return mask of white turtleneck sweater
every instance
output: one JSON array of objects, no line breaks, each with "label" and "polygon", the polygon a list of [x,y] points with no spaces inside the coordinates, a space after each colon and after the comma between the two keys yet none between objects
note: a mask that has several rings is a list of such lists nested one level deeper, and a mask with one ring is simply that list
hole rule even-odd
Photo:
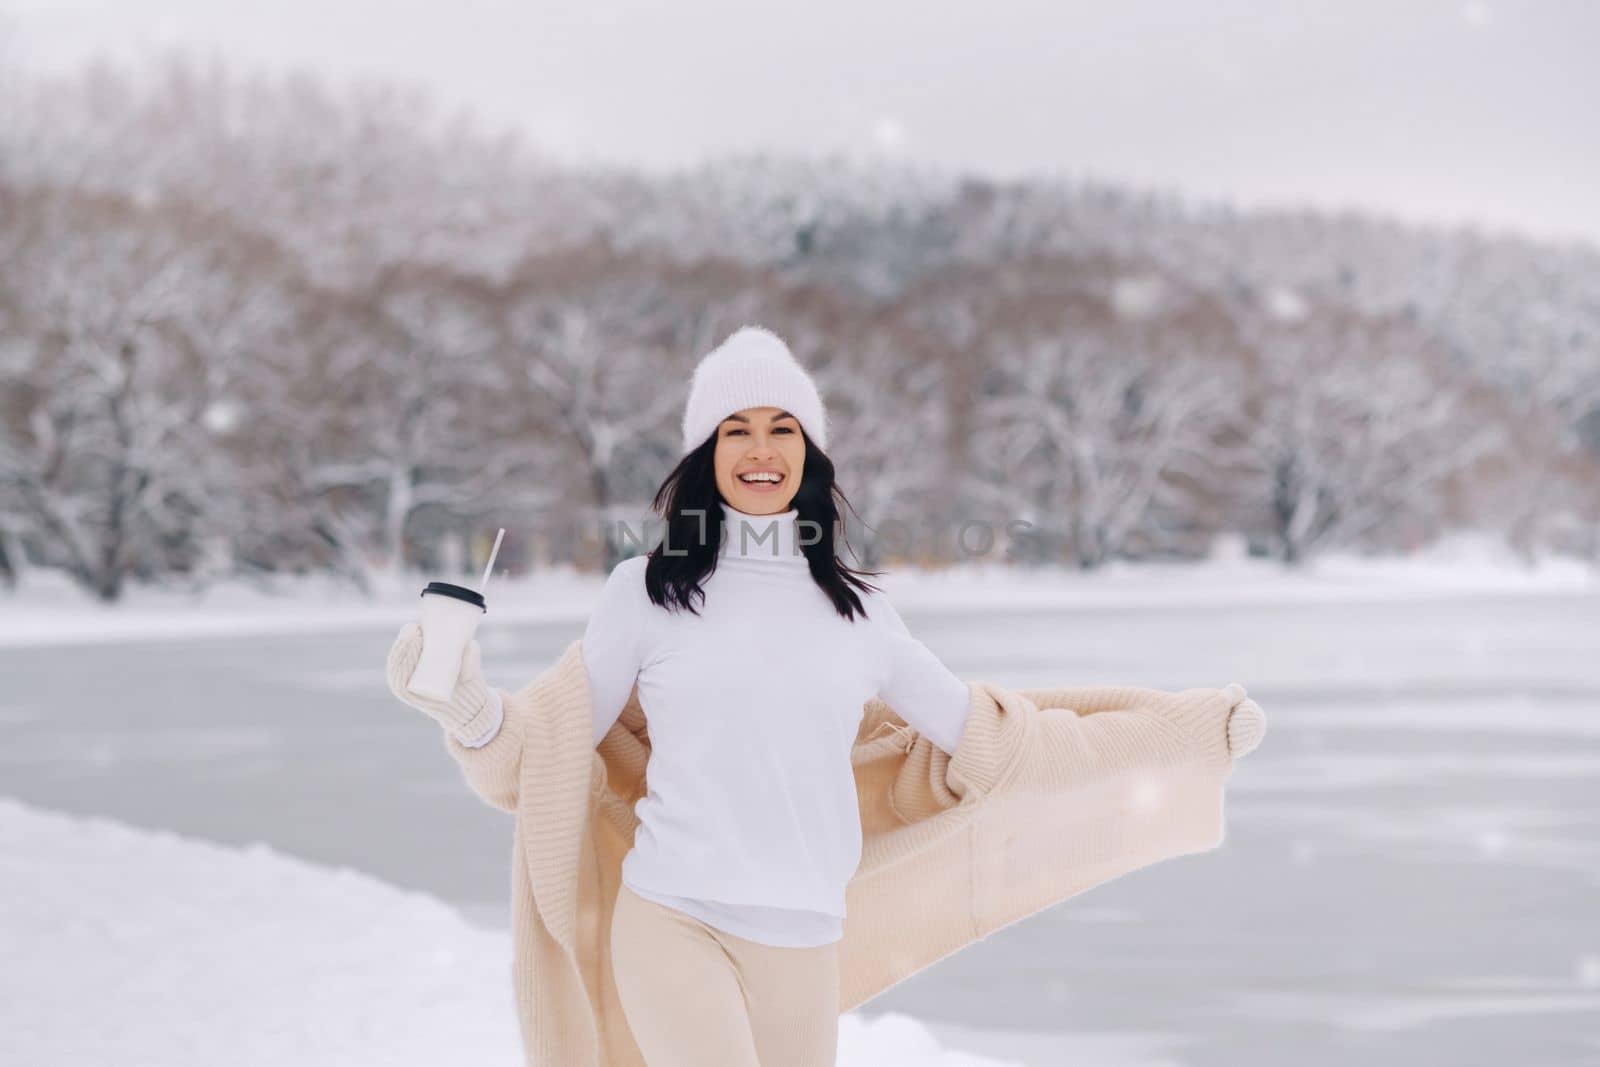
[{"label": "white turtleneck sweater", "polygon": [[[850,757],[866,699],[879,695],[940,748],[951,753],[962,735],[969,688],[911,634],[884,594],[861,594],[867,618],[846,621],[814,580],[798,544],[797,509],[769,516],[748,515],[723,503],[724,541],[697,615],[660,608],[649,600],[644,583],[646,556],[624,560],[609,574],[581,641],[591,689],[595,744],[611,730],[636,682],[653,746],[646,769],[648,792],[635,806],[640,823],[621,878],[635,892],[737,936],[771,945],[814,946],[840,940],[847,885],[862,855],[859,809]],[[492,740],[498,723],[472,746]]]}]

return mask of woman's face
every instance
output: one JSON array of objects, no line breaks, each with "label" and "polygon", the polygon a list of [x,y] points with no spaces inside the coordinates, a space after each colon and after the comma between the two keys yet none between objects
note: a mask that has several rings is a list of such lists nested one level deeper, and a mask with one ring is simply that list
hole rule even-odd
[{"label": "woman's face", "polygon": [[[776,514],[789,510],[804,471],[805,445],[797,418],[774,406],[744,408],[727,417],[718,426],[714,457],[716,484],[724,500],[735,510],[756,515]],[[776,474],[778,481],[746,480],[747,476],[758,473]]]}]

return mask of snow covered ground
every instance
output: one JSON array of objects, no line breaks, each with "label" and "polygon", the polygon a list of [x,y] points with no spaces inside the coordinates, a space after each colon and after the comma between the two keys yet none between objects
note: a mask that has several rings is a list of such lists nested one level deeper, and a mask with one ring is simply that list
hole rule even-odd
[{"label": "snow covered ground", "polygon": [[[1523,567],[1503,548],[1477,535],[1447,539],[1423,556],[1370,559],[1336,555],[1314,560],[1303,572],[1291,574],[1270,561],[1246,557],[1236,542],[1223,542],[1216,557],[1203,564],[1133,566],[1117,562],[1088,575],[1064,567],[1022,571],[980,565],[943,572],[890,571],[881,583],[906,608],[979,609],[1001,605],[1012,612],[1100,606],[1116,608],[1186,604],[1318,603],[1420,598],[1501,592],[1525,595],[1600,592],[1600,569],[1572,559],[1543,560],[1535,567]],[[240,584],[219,585],[195,595],[173,590],[130,587],[121,602],[107,606],[88,597],[55,572],[33,572],[15,595],[0,594],[0,646],[54,645],[171,637],[304,632],[309,629],[359,629],[379,623],[399,624],[414,617],[423,581],[414,576],[378,577],[376,595],[367,599],[347,584],[319,578],[287,584],[286,592],[272,596]],[[493,578],[488,589],[489,619],[508,622],[561,622],[585,618],[601,580],[563,568],[517,579]]]},{"label": "snow covered ground", "polygon": [[[0,797],[0,864],[5,888],[0,996],[5,1064],[36,1065],[160,1064],[164,1067],[341,1065],[513,1067],[522,1063],[509,981],[510,943],[502,932],[475,928],[437,898],[389,885],[349,868],[311,865],[263,845],[227,847],[94,817],[72,817]],[[840,1067],[894,1067],[901,1064],[988,1067],[1004,1061],[944,1050],[917,1021],[894,1013],[870,1020],[853,1013],[841,1019]]]},{"label": "snow covered ground", "polygon": [[[1242,681],[1272,717],[1268,742],[1233,777],[1225,847],[1133,874],[1000,932],[893,989],[841,1020],[841,1063],[1173,1065],[1319,1063],[1576,1064],[1600,1059],[1600,583],[1575,564],[1525,573],[1466,541],[1418,561],[1329,560],[1292,579],[1250,560],[1078,575],[886,578],[911,627],[960,674],[1020,685],[1121,680],[1165,687]],[[318,583],[269,600],[236,588],[198,599],[140,591],[109,611],[45,580],[0,605],[0,975],[0,1063],[391,1064],[517,1062],[507,973],[508,822],[468,795],[430,720],[392,701],[380,665],[397,626],[413,616],[420,580],[401,578],[374,605]],[[519,686],[580,631],[597,578],[555,574],[493,587],[481,638],[491,682]]]}]

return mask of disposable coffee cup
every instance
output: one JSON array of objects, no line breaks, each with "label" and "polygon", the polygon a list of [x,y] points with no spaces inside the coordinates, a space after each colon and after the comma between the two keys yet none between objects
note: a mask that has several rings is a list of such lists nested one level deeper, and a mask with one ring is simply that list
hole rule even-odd
[{"label": "disposable coffee cup", "polygon": [[466,648],[486,611],[485,599],[479,591],[447,582],[432,581],[422,591],[422,617],[423,645],[419,663],[407,683],[407,688],[418,695],[447,702],[453,694]]}]

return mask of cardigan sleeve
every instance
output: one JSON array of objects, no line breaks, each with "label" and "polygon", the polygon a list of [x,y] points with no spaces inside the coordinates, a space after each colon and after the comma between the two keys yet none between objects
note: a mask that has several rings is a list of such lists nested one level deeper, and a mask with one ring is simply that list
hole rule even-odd
[{"label": "cardigan sleeve", "polygon": [[877,696],[903,717],[905,721],[947,753],[953,753],[961,739],[971,699],[969,686],[951,671],[923,642],[914,637],[887,597],[880,595],[872,599],[869,618],[875,620],[880,677]]},{"label": "cardigan sleeve", "polygon": [[[1084,825],[1100,815],[1135,816],[1148,824],[1191,815],[1210,820],[1204,801],[1194,813],[1170,806],[1187,793],[1184,783],[1221,784],[1231,772],[1234,760],[1259,744],[1265,728],[1265,714],[1237,683],[1221,688],[1192,688],[1174,692],[1126,686],[1012,690],[988,681],[970,682],[971,704],[960,745],[947,757],[936,752],[931,737],[914,738],[895,770],[888,803],[900,822],[914,822],[962,803],[969,796],[1012,794],[1024,806],[1029,845],[1014,850],[1024,871],[1028,848],[1059,855],[1059,842],[1082,836],[1085,844],[1111,844],[1123,836],[1081,835]],[[1053,793],[1072,800],[1064,807],[1040,803]],[[1221,827],[1214,820],[1206,826],[1207,834]]]},{"label": "cardigan sleeve", "polygon": [[489,691],[489,725],[480,736],[469,742],[463,742],[466,747],[475,748],[482,747],[490,742],[498,733],[503,723],[503,702],[499,690],[491,687]]},{"label": "cardigan sleeve", "polygon": [[485,802],[506,812],[515,812],[519,793],[519,779],[523,747],[521,730],[512,704],[500,689],[491,689],[492,697],[501,707],[501,721],[492,735],[473,745],[464,744],[448,732],[443,734],[447,750],[460,766],[470,788]]},{"label": "cardigan sleeve", "polygon": [[[588,674],[582,665],[583,653],[580,641],[574,640],[553,664],[517,691],[495,690],[504,714],[500,730],[486,743],[478,747],[467,746],[447,732],[443,734],[448,751],[459,764],[471,789],[488,804],[515,815],[529,799],[521,795],[526,782],[525,762],[532,758],[535,767],[562,768],[557,777],[587,781],[587,762],[581,758],[586,744],[581,720],[591,717]],[[541,800],[536,791],[531,802],[537,807]],[[559,762],[568,755],[574,756],[570,763]]]}]

